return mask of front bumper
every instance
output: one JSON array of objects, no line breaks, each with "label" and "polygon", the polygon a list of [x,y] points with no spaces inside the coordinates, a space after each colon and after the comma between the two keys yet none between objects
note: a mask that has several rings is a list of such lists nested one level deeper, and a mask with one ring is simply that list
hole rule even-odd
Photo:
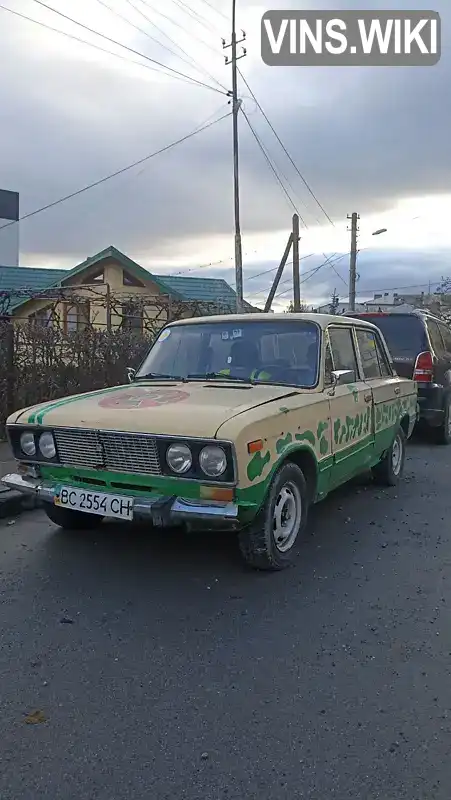
[{"label": "front bumper", "polygon": [[[233,503],[223,503],[215,501],[189,500],[173,496],[155,495],[149,498],[135,497],[133,503],[133,517],[137,520],[148,520],[158,527],[167,527],[184,523],[189,523],[193,526],[207,524],[212,527],[238,529],[240,525],[238,517],[238,506]],[[56,484],[13,473],[4,476],[0,481],[10,488],[23,493],[34,495],[44,502],[53,504],[57,488]]]}]

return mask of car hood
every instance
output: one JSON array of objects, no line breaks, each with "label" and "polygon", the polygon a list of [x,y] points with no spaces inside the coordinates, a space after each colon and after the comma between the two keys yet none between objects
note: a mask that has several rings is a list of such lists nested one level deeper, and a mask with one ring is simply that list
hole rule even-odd
[{"label": "car hood", "polygon": [[218,381],[177,383],[151,381],[116,387],[73,396],[41,404],[16,412],[9,417],[8,424],[18,423],[51,427],[69,427],[101,429],[213,438],[220,426],[230,419],[248,410],[299,392],[291,387],[239,384]]}]

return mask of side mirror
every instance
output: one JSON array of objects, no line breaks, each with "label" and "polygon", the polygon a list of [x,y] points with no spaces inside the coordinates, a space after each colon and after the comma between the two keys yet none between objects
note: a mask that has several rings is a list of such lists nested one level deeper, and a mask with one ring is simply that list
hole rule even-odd
[{"label": "side mirror", "polygon": [[355,370],[335,370],[331,372],[332,376],[332,387],[335,388],[338,386],[349,384],[355,382]]},{"label": "side mirror", "polygon": [[127,370],[127,375],[129,383],[132,383],[135,377],[136,371],[134,368],[128,367],[127,366],[126,372]]}]

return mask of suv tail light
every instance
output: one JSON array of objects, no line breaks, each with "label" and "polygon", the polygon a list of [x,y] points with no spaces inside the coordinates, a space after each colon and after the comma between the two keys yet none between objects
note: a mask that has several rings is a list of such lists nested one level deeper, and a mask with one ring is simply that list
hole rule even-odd
[{"label": "suv tail light", "polygon": [[433,360],[430,352],[426,351],[419,354],[417,357],[414,369],[413,380],[420,382],[432,382],[433,378]]}]

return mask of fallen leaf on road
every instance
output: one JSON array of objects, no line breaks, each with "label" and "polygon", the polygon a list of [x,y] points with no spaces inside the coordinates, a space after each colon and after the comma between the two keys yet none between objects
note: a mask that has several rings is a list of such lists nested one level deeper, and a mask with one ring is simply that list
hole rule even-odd
[{"label": "fallen leaf on road", "polygon": [[27,724],[37,724],[47,722],[47,718],[42,710],[35,710],[25,716],[24,722]]}]

